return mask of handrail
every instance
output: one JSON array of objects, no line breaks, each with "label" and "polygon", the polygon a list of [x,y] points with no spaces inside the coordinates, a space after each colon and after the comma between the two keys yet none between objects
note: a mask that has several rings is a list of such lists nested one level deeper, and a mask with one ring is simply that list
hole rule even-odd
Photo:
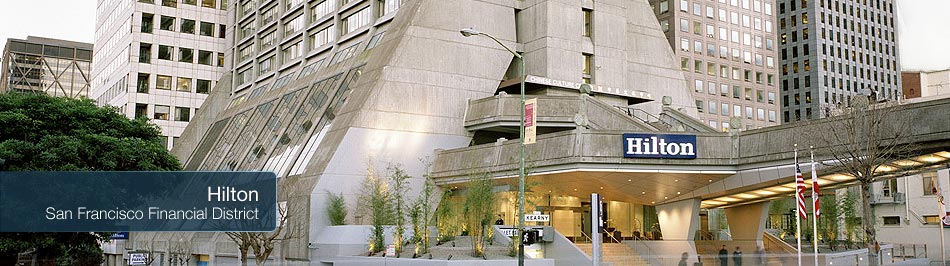
[{"label": "handrail", "polygon": [[612,233],[608,232],[606,232],[608,237],[613,240],[614,240],[615,243],[622,243],[622,242],[614,237]]},{"label": "handrail", "polygon": [[592,243],[593,242],[592,237],[591,237],[588,235],[583,231],[581,231],[582,236],[584,236],[588,241]]},{"label": "handrail", "polygon": [[[674,125],[658,116],[655,115],[641,109],[633,108],[625,106],[613,106],[622,112],[626,113],[629,116],[645,123],[651,123],[650,119],[655,119],[655,121],[664,125],[670,129],[674,129]],[[685,129],[690,128],[689,126],[681,121],[673,120],[674,121]],[[637,115],[638,112],[643,114],[648,118],[644,119]]]}]

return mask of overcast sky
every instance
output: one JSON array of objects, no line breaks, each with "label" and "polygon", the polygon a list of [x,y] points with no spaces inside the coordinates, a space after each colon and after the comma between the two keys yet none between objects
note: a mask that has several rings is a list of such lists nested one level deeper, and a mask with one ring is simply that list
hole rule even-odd
[{"label": "overcast sky", "polygon": [[[7,38],[24,38],[29,35],[93,43],[94,37],[96,0],[0,0],[0,43],[5,44]],[[898,0],[899,49],[903,70],[933,70],[950,68],[950,26],[950,13],[950,0]]]}]

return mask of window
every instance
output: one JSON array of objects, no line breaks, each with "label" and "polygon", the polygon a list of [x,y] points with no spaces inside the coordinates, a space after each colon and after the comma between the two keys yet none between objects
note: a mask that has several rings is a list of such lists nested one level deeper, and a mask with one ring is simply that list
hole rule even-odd
[{"label": "window", "polygon": [[254,4],[258,1],[248,0],[244,0],[246,1],[241,2],[238,17],[242,17],[250,13],[253,13],[253,9],[257,6]]},{"label": "window", "polygon": [[157,75],[156,84],[156,89],[167,90],[171,90],[172,77],[171,76]]},{"label": "window", "polygon": [[237,74],[235,79],[237,84],[240,85],[249,82],[252,78],[253,80],[253,74],[251,70],[253,68],[249,67],[246,67],[246,68],[238,70]]},{"label": "window", "polygon": [[285,5],[285,10],[290,11],[291,11],[291,9],[303,3],[305,1],[303,0],[286,0],[284,1]]},{"label": "window", "polygon": [[266,25],[270,22],[275,20],[276,18],[277,8],[276,6],[272,6],[268,8],[267,9],[260,12],[260,20],[259,18],[260,24],[258,24],[262,27]]},{"label": "window", "polygon": [[198,64],[206,65],[210,65],[213,66],[212,62],[213,60],[213,52],[207,51],[199,50],[198,57]]},{"label": "window", "polygon": [[225,38],[226,36],[226,29],[227,29],[225,25],[223,24],[219,24],[218,30],[219,29],[218,33],[218,37],[221,38]]},{"label": "window", "polygon": [[173,7],[173,8],[177,7],[177,0],[162,0],[162,6]]},{"label": "window", "polygon": [[169,119],[170,107],[165,105],[155,105],[153,119],[158,120],[167,120]]},{"label": "window", "polygon": [[724,116],[728,116],[729,114],[729,104],[726,103],[722,103],[721,105],[720,112],[721,110],[720,114]]},{"label": "window", "polygon": [[366,25],[368,25],[371,21],[371,17],[370,8],[366,7],[346,17],[341,20],[342,26],[342,34],[346,34],[354,31]]},{"label": "window", "polygon": [[161,45],[159,45],[158,58],[162,60],[172,60],[172,51],[173,47],[169,46]]},{"label": "window", "polygon": [[264,34],[260,37],[258,50],[263,50],[266,48],[270,47],[275,42],[276,38],[276,32],[277,31],[273,30],[269,32]]},{"label": "window", "polygon": [[225,63],[225,57],[224,53],[219,52],[218,55],[218,67],[223,67]]},{"label": "window", "polygon": [[583,9],[584,19],[584,24],[585,22],[583,36],[590,37],[592,33],[592,10],[587,9]]},{"label": "window", "polygon": [[179,47],[179,57],[178,61],[181,62],[194,63],[193,52],[194,54],[193,49],[187,48],[183,48]]},{"label": "window", "polygon": [[154,15],[152,14],[146,13],[142,13],[142,24],[140,30],[143,33],[152,33],[153,31],[154,25]]},{"label": "window", "polygon": [[193,34],[195,33],[195,20],[183,19],[182,18],[180,28],[180,32],[184,33]]},{"label": "window", "polygon": [[262,75],[272,70],[274,64],[275,58],[273,55],[269,57],[260,61],[258,65],[259,73]]},{"label": "window", "polygon": [[151,59],[151,49],[152,45],[147,43],[140,43],[139,55],[139,59],[138,62],[141,63],[150,63]]},{"label": "window", "polygon": [[717,111],[718,105],[716,101],[709,101],[709,113],[711,114],[715,114],[719,113]]},{"label": "window", "polygon": [[587,75],[591,75],[592,61],[592,55],[590,54],[583,54],[583,65],[582,74]]},{"label": "window", "polygon": [[701,93],[705,90],[703,88],[704,82],[701,80],[695,80],[695,91],[699,93]]},{"label": "window", "polygon": [[659,13],[662,14],[667,13],[669,10],[669,1],[667,0],[661,0],[659,4]]},{"label": "window", "polygon": [[768,121],[771,122],[776,122],[776,114],[774,110],[769,110],[768,112],[769,116]]},{"label": "window", "polygon": [[284,28],[283,32],[285,37],[288,37],[299,30],[303,29],[305,21],[302,14],[288,20],[283,26]]},{"label": "window", "polygon": [[200,29],[199,34],[202,36],[214,37],[214,27],[215,23],[202,22],[204,21],[200,22]]},{"label": "window", "polygon": [[149,89],[150,78],[150,74],[146,73],[138,73],[137,85],[137,89],[136,92],[139,93],[148,93]]},{"label": "window", "polygon": [[310,35],[311,49],[315,49],[323,46],[333,41],[334,41],[335,35],[332,31],[333,27],[332,26],[323,29],[315,33]]},{"label": "window", "polygon": [[252,22],[248,22],[240,25],[238,31],[239,37],[240,35],[239,39],[243,39],[249,36],[252,36],[255,32],[257,27],[254,27],[254,25]]},{"label": "window", "polygon": [[319,19],[324,17],[328,15],[336,9],[335,2],[337,1],[333,0],[326,0],[311,7],[311,22],[315,22]]},{"label": "window", "polygon": [[379,0],[381,9],[380,12],[380,17],[395,11],[398,10],[402,0]]},{"label": "window", "polygon": [[160,21],[160,28],[161,30],[174,31],[175,22],[175,18],[173,17],[165,16],[161,16]]},{"label": "window", "polygon": [[922,178],[923,191],[923,195],[936,195],[937,193],[936,186],[935,188],[934,183],[936,176],[936,172],[925,172],[921,174]]},{"label": "window", "polygon": [[190,108],[184,107],[176,107],[175,117],[175,121],[179,121],[186,122],[190,121]]},{"label": "window", "polygon": [[290,45],[283,49],[282,54],[283,62],[286,63],[298,58],[302,55],[303,45],[301,41],[299,41]]},{"label": "window", "polygon": [[196,93],[201,93],[206,94],[210,92],[211,88],[211,82],[210,80],[206,80],[198,79],[196,82]]},{"label": "window", "polygon": [[238,53],[238,62],[242,62],[249,58],[254,54],[254,46],[250,44],[244,46],[239,48]]},{"label": "window", "polygon": [[191,5],[195,5],[197,4],[196,0],[182,0],[182,4]]},{"label": "window", "polygon": [[191,91],[192,83],[191,85],[192,80],[191,78],[187,78],[179,77],[177,80],[177,91],[187,92],[191,92]]},{"label": "window", "polygon": [[216,5],[215,0],[201,0],[201,5],[202,7],[211,8],[215,8]]},{"label": "window", "polygon": [[931,224],[938,225],[940,224],[940,220],[939,216],[935,215],[924,215],[923,217],[926,224]]},{"label": "window", "polygon": [[699,113],[703,113],[704,111],[704,102],[701,100],[695,100],[696,107]]},{"label": "window", "polygon": [[764,109],[758,108],[757,109],[757,120],[765,120],[765,114]]},{"label": "window", "polygon": [[881,218],[883,219],[883,225],[887,226],[888,225],[893,225],[891,226],[900,225],[900,217],[898,216],[885,216]]},{"label": "window", "polygon": [[147,104],[136,103],[135,106],[135,118],[146,117],[147,117]]},{"label": "window", "polygon": [[683,32],[688,32],[689,30],[689,22],[685,19],[680,19],[680,30]]}]

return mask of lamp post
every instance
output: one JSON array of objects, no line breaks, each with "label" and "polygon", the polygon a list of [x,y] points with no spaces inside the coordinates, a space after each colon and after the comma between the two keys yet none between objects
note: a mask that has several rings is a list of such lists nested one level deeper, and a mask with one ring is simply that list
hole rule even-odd
[{"label": "lamp post", "polygon": [[472,28],[467,28],[459,31],[463,36],[468,37],[478,35],[487,37],[494,41],[504,48],[517,58],[521,60],[521,80],[520,84],[521,110],[520,126],[519,130],[520,136],[519,140],[520,144],[519,184],[519,205],[517,236],[519,238],[518,255],[518,266],[524,266],[524,242],[522,238],[524,233],[524,204],[525,182],[525,143],[524,139],[525,135],[525,79],[526,75],[525,70],[525,61],[524,57],[502,43],[498,39],[491,35],[486,33],[480,32]]}]

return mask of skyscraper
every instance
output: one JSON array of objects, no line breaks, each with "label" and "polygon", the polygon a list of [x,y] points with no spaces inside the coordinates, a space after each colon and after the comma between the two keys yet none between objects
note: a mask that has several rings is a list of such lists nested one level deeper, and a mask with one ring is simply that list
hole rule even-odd
[{"label": "skyscraper", "polygon": [[92,44],[31,36],[28,36],[25,40],[17,39],[8,39],[4,49],[2,59],[3,63],[0,75],[0,93],[9,91],[32,92],[42,92],[54,96],[61,96],[74,98],[89,97],[92,62]]},{"label": "skyscraper", "polygon": [[224,71],[226,0],[144,0],[132,1],[98,0],[94,56],[97,60],[92,72],[92,90],[89,96],[100,104],[116,106],[129,117],[147,117],[160,127],[165,138],[166,147],[170,149]]},{"label": "skyscraper", "polygon": [[740,128],[748,129],[779,124],[776,115],[780,110],[777,99],[778,91],[777,47],[774,27],[775,15],[773,0],[650,0],[651,5],[684,73],[687,84],[691,89],[700,118],[711,127],[725,130],[731,127],[730,121],[740,121]]},{"label": "skyscraper", "polygon": [[848,1],[828,0],[778,0],[778,7],[782,78],[781,77],[782,121],[789,122],[824,117],[833,109],[850,105],[852,95],[861,94],[874,96],[877,101],[899,99],[900,95],[900,68],[897,50],[894,4],[893,0]]}]

